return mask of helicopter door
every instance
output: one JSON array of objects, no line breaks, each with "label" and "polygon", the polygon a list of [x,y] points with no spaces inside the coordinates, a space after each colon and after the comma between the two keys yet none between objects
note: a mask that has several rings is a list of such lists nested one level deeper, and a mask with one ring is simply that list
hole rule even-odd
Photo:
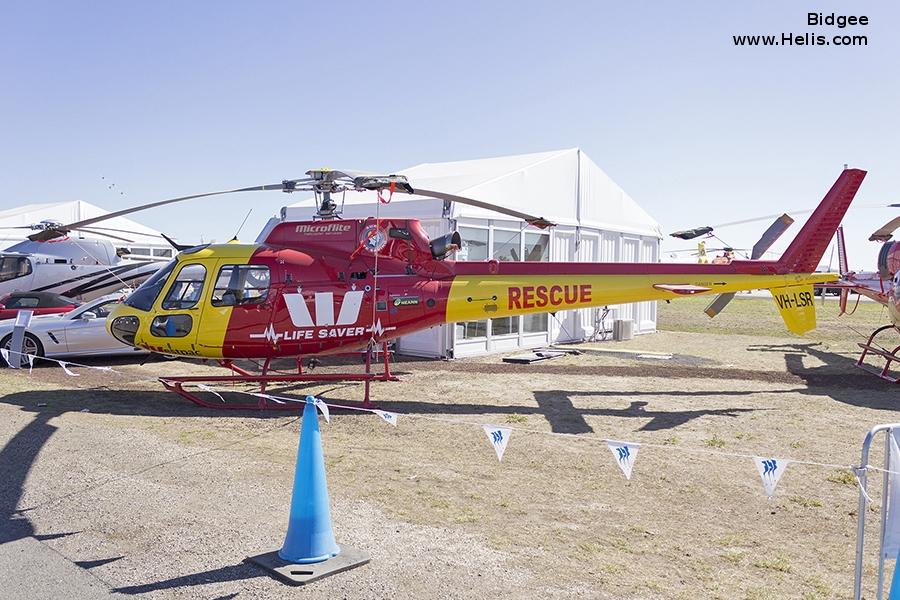
[{"label": "helicopter door", "polygon": [[160,348],[159,352],[179,355],[198,355],[195,345],[198,335],[203,294],[208,273],[207,266],[202,262],[183,263],[165,294],[151,323],[149,339],[152,345]]},{"label": "helicopter door", "polygon": [[242,336],[264,328],[271,321],[270,286],[272,277],[269,266],[256,264],[236,264],[234,260],[224,259],[217,262],[213,285],[208,304],[203,308],[202,325],[198,340],[198,345],[206,348],[223,349],[226,335]]}]

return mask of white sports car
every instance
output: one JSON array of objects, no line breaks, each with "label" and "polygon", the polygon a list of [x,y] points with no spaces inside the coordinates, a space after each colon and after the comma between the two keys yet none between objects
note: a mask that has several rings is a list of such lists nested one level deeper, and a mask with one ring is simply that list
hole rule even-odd
[{"label": "white sports car", "polygon": [[[26,330],[23,351],[28,354],[51,357],[80,355],[85,356],[131,354],[147,353],[146,350],[134,348],[121,343],[110,335],[106,329],[106,318],[114,306],[126,298],[121,293],[103,296],[85,304],[70,312],[61,314],[34,316]],[[11,344],[14,320],[9,320],[0,324],[0,347],[9,349]]]}]

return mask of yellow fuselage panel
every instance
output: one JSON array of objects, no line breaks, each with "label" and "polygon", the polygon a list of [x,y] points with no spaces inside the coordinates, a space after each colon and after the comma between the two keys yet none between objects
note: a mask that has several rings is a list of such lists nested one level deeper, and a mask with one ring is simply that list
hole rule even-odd
[{"label": "yellow fuselage panel", "polygon": [[[223,356],[222,349],[234,307],[229,306],[215,307],[210,303],[219,269],[224,265],[237,265],[248,264],[258,246],[242,244],[224,244],[209,247],[194,253],[179,256],[179,261],[155,302],[151,311],[145,312],[124,305],[118,308],[114,316],[131,315],[139,318],[141,325],[135,340],[136,345],[167,354],[218,358]],[[193,264],[202,265],[206,271],[203,287],[198,301],[193,307],[182,309],[165,309],[162,305],[182,269]],[[153,318],[184,314],[190,315],[193,321],[191,331],[184,337],[166,337],[154,335],[150,328]]]},{"label": "yellow fuselage panel", "polygon": [[714,275],[708,274],[676,275],[589,275],[459,276],[452,282],[447,304],[447,322],[453,322],[582,308],[643,301],[676,299],[683,295],[652,287],[658,284],[685,285],[709,288],[705,295],[833,281],[837,275],[817,273],[813,274],[767,275]]}]

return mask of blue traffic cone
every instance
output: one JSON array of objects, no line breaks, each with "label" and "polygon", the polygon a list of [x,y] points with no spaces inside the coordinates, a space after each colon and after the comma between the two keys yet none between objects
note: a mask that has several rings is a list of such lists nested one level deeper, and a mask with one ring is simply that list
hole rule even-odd
[{"label": "blue traffic cone", "polygon": [[888,596],[887,595],[888,600],[896,600],[900,599],[900,569],[898,569],[896,565],[900,565],[900,550],[898,550],[897,559],[895,563],[895,568]]},{"label": "blue traffic cone", "polygon": [[312,396],[307,396],[302,418],[302,424],[292,497],[288,529],[284,543],[278,554],[280,558],[291,563],[302,564],[321,562],[338,555],[340,551],[332,531],[325,468],[317,410]]}]

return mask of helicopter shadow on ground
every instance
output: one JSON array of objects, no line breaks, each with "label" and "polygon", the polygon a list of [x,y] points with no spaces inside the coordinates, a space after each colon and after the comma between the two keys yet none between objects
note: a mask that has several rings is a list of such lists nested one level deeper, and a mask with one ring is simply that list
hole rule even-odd
[{"label": "helicopter shadow on ground", "polygon": [[[768,344],[748,346],[748,352],[772,352],[783,354],[787,371],[802,380],[806,385],[797,390],[802,394],[830,397],[836,401],[852,406],[877,410],[896,411],[898,407],[896,386],[856,366],[858,355],[851,357],[841,353],[826,351],[821,342],[804,343]],[[811,367],[804,365],[804,357],[813,357],[823,364]]]},{"label": "helicopter shadow on ground", "polygon": [[[0,450],[0,481],[5,482],[0,488],[0,544],[11,542],[30,537],[42,542],[62,537],[78,535],[79,531],[72,531],[44,534],[37,534],[35,528],[27,514],[28,510],[19,507],[23,495],[26,480],[41,450],[58,428],[49,421],[59,413],[49,412],[37,412],[32,420],[9,439]],[[74,561],[76,565],[86,570],[122,559],[122,555],[98,560]]]},{"label": "helicopter shadow on ground", "polygon": [[[29,512],[40,508],[40,504],[30,507],[20,507],[26,480],[42,449],[58,429],[51,420],[68,412],[86,411],[93,413],[131,416],[192,417],[226,416],[235,417],[272,417],[292,415],[281,411],[217,411],[196,406],[165,391],[129,393],[101,388],[76,388],[67,390],[18,392],[0,398],[0,402],[17,406],[23,410],[34,413],[34,418],[11,437],[0,450],[0,479],[5,483],[0,489],[0,544],[28,537],[43,541],[71,535],[79,535],[78,531],[38,535],[28,516]],[[181,576],[164,581],[121,588],[115,591],[126,594],[140,594],[152,591],[211,583],[242,580],[262,576],[263,572],[249,564],[240,563],[203,572]],[[74,564],[87,570],[125,558],[123,555],[93,560],[73,560]],[[233,598],[237,593],[219,597]]]},{"label": "helicopter shadow on ground", "polygon": [[[757,393],[752,391],[725,391],[703,392],[676,390],[645,392],[631,391],[626,393],[609,391],[591,392],[559,390],[542,390],[533,392],[538,406],[514,405],[490,405],[456,404],[427,401],[379,401],[380,408],[400,413],[429,415],[434,414],[451,415],[496,414],[543,417],[547,420],[553,433],[579,434],[595,432],[584,417],[589,416],[642,419],[648,421],[636,431],[656,431],[672,429],[704,416],[736,417],[742,413],[768,409],[762,408],[737,408],[680,410],[648,410],[649,402],[640,400],[632,400],[628,406],[623,408],[603,407],[576,407],[572,398],[619,398],[624,396],[681,397],[715,396],[744,397]],[[780,390],[786,392],[796,390]]]}]

